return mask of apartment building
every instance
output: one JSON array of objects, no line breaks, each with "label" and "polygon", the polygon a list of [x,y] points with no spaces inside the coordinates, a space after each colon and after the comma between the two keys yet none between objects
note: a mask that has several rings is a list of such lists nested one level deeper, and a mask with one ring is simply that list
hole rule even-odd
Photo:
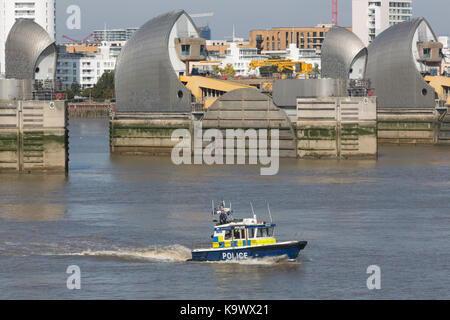
[{"label": "apartment building", "polygon": [[86,52],[79,51],[66,50],[72,47],[59,46],[59,50],[57,66],[56,78],[61,80],[63,87],[68,88],[74,83],[80,84],[82,88],[92,88],[98,81],[103,74],[103,73],[113,71],[115,70],[116,62],[121,48],[125,45],[125,41],[103,42],[98,48],[96,52],[91,52],[89,46]]},{"label": "apartment building", "polygon": [[260,29],[250,31],[250,46],[257,48],[261,51],[272,51],[289,49],[290,44],[295,44],[298,49],[315,49],[320,52],[326,35],[332,26],[327,24],[322,24],[315,27],[278,27],[267,30]]},{"label": "apartment building", "polygon": [[352,0],[352,27],[353,31],[363,42],[367,46],[371,43],[376,36],[391,26],[399,23],[411,20],[412,16],[412,0],[397,0],[393,1],[389,0],[379,0],[375,1],[371,0]]}]

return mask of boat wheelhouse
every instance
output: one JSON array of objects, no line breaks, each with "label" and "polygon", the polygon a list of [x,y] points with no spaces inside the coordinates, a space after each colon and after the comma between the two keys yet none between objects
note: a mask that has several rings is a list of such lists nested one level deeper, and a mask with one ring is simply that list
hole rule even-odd
[{"label": "boat wheelhouse", "polygon": [[274,233],[275,224],[267,224],[262,222],[258,223],[255,219],[245,219],[241,220],[234,220],[231,222],[223,225],[215,226],[212,245],[213,248],[225,248],[249,246],[254,245],[275,244],[277,240],[273,237]]}]

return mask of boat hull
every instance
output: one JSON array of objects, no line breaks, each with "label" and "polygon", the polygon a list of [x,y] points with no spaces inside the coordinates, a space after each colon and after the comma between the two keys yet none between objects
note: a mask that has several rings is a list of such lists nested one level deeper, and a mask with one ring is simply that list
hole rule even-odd
[{"label": "boat hull", "polygon": [[249,259],[269,257],[286,256],[290,259],[293,260],[297,258],[301,250],[307,245],[307,241],[291,241],[277,244],[240,247],[213,249],[198,249],[192,251],[192,257],[191,261],[216,261],[239,260],[245,260]]}]

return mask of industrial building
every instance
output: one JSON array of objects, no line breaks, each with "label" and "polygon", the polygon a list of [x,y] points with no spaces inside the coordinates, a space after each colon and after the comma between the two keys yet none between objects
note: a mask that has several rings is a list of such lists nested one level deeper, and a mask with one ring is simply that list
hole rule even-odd
[{"label": "industrial building", "polygon": [[52,40],[56,39],[56,0],[38,1],[39,0],[31,1],[0,0],[0,74],[5,73],[5,46],[9,32],[17,20],[18,19],[28,19],[35,22],[43,28],[48,34]]}]

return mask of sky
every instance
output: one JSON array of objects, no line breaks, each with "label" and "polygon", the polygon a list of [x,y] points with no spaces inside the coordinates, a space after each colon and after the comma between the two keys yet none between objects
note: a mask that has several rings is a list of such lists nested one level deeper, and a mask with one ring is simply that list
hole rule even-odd
[{"label": "sky", "polygon": [[[248,38],[250,29],[269,29],[273,27],[301,27],[314,26],[320,23],[331,23],[331,6],[332,0],[168,0],[162,1],[146,0],[57,0],[57,40],[61,41],[62,34],[78,40],[90,34],[93,30],[109,28],[139,27],[152,18],[158,15],[172,10],[183,9],[189,13],[197,13],[214,12],[214,17],[199,18],[195,19],[196,26],[209,25],[212,30],[212,38],[218,40],[232,37],[232,27],[235,25],[237,37]],[[448,16],[450,12],[450,0],[413,0],[413,16],[418,17],[425,17],[431,25],[437,36],[444,35],[450,35],[450,20]],[[78,5],[81,10],[81,30],[69,30],[66,26],[66,20],[70,17],[66,10],[71,5]],[[351,0],[339,0],[339,26],[351,26]]]}]

